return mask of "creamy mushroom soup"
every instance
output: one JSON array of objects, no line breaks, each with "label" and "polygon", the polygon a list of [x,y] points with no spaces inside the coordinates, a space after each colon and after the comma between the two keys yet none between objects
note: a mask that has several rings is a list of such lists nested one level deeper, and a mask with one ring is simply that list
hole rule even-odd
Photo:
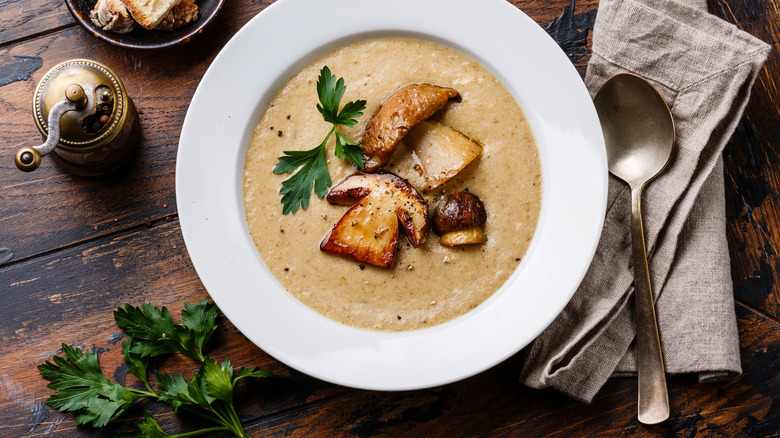
[{"label": "creamy mushroom soup", "polygon": [[[458,52],[438,44],[411,39],[392,38],[363,41],[343,47],[321,57],[293,76],[275,95],[257,122],[245,160],[243,185],[245,209],[249,231],[263,261],[282,286],[305,305],[329,318],[354,327],[387,331],[415,330],[440,324],[469,312],[496,292],[515,270],[529,247],[537,222],[541,201],[542,178],[536,142],[522,110],[504,85],[481,64]],[[308,208],[283,216],[279,190],[289,174],[276,175],[272,171],[283,151],[311,149],[319,144],[331,128],[318,111],[316,84],[321,67],[328,66],[335,76],[344,78],[347,88],[342,102],[366,99],[366,111],[355,126],[338,128],[348,137],[359,143],[364,125],[388,95],[408,84],[428,83],[457,89],[462,101],[452,101],[430,118],[465,134],[483,147],[481,154],[456,176],[430,193],[423,193],[424,181],[408,147],[402,141],[385,170],[407,179],[426,199],[432,216],[436,202],[455,190],[472,192],[482,198],[488,217],[483,229],[488,241],[481,244],[451,247],[441,246],[438,236],[429,230],[426,242],[414,249],[401,228],[395,260],[390,268],[380,268],[367,263],[320,251],[320,243],[350,206],[332,205],[313,194]],[[358,170],[355,166],[333,156],[333,137],[328,147],[328,168],[334,185]]]}]

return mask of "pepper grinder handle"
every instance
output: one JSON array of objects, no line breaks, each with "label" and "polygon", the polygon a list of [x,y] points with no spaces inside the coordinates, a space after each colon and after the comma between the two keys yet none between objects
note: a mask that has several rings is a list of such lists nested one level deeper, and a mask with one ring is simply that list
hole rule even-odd
[{"label": "pepper grinder handle", "polygon": [[83,88],[77,84],[73,84],[68,86],[65,92],[65,100],[56,103],[51,109],[48,116],[48,135],[44,143],[37,146],[20,148],[15,155],[15,164],[22,171],[29,172],[38,168],[41,162],[41,157],[52,152],[56,147],[60,140],[60,120],[66,112],[76,110],[83,107],[86,103],[86,97]]}]

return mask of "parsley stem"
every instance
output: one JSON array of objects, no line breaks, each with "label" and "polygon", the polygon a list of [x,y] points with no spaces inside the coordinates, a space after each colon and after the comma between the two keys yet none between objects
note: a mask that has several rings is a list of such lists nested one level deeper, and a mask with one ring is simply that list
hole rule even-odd
[{"label": "parsley stem", "polygon": [[226,424],[221,418],[216,417],[207,411],[201,408],[194,408],[186,405],[182,405],[179,409],[181,409],[217,424]]},{"label": "parsley stem", "polygon": [[226,416],[229,417],[231,422],[233,426],[231,430],[236,436],[243,437],[247,436],[243,426],[241,424],[241,420],[238,419],[238,414],[237,414],[232,402],[222,405],[222,407]]},{"label": "parsley stem", "polygon": [[237,436],[242,437],[246,436],[245,432],[243,429],[242,424],[236,413],[232,403],[228,404],[223,404],[214,404],[213,408],[216,414],[216,410],[220,410],[226,419],[224,424],[229,427],[232,432]]},{"label": "parsley stem", "polygon": [[232,430],[233,430],[232,418],[228,418],[231,417],[223,412],[219,411],[217,403],[215,403],[209,406],[209,410],[220,420],[216,422],[224,425]]},{"label": "parsley stem", "polygon": [[236,411],[231,401],[228,405],[227,408],[228,413],[232,416],[233,419],[236,426],[242,431],[243,431],[242,423],[240,419],[239,419]]},{"label": "parsley stem", "polygon": [[[216,416],[213,415],[207,411],[202,409],[195,409],[189,406],[184,405],[179,408],[185,410],[193,414],[197,415],[214,423],[226,425],[225,427],[218,430],[229,430],[233,431],[233,428],[229,426],[234,418],[236,419],[239,426],[241,424],[237,417],[227,416],[231,418],[226,418],[212,409],[211,410]],[[145,391],[132,388],[126,388],[130,391],[142,396],[159,400],[160,396],[159,394],[152,391]],[[180,436],[186,436],[185,434]]]},{"label": "parsley stem", "polygon": [[132,392],[141,396],[146,397],[157,399],[159,399],[159,395],[149,388],[148,384],[146,388],[150,390],[149,391],[145,391],[127,387],[125,388]]},{"label": "parsley stem", "polygon": [[229,431],[230,429],[226,427],[212,427],[184,433],[174,435],[170,435],[169,438],[181,438],[201,434],[214,431]]},{"label": "parsley stem", "polygon": [[337,127],[334,123],[331,129],[325,138],[325,139],[323,142],[323,144],[327,143],[327,142],[332,134],[336,131]]},{"label": "parsley stem", "polygon": [[232,407],[226,406],[224,410],[225,410],[225,414],[230,418],[230,420],[234,427],[234,430],[239,431],[243,431],[240,420],[238,419],[234,409]]}]

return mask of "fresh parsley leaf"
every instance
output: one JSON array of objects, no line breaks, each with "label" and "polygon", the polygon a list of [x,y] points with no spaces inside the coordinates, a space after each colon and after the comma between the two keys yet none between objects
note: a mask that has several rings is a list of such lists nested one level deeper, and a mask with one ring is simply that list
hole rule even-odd
[{"label": "fresh parsley leaf", "polygon": [[149,411],[145,411],[144,416],[144,420],[141,422],[136,424],[136,430],[120,435],[121,438],[170,438],[170,436],[164,432],[158,422],[157,422]]},{"label": "fresh parsley leaf", "polygon": [[169,403],[173,408],[175,413],[178,413],[178,408],[185,403],[180,400],[185,396],[181,395],[188,393],[188,384],[182,375],[176,374],[170,375],[158,372],[157,373],[157,385],[160,390],[158,393],[158,400]]},{"label": "fresh parsley leaf", "polygon": [[286,376],[279,374],[267,371],[253,367],[245,368],[241,367],[233,379],[234,386],[240,379],[247,377],[261,378],[274,377],[286,377]]},{"label": "fresh parsley leaf", "polygon": [[320,103],[316,105],[318,110],[322,115],[324,120],[329,123],[338,124],[338,112],[341,100],[345,92],[346,88],[343,78],[336,79],[335,75],[333,75],[328,67],[324,66],[321,70],[317,85],[317,91]]},{"label": "fresh parsley leaf", "polygon": [[335,124],[351,127],[357,123],[357,118],[363,115],[363,111],[365,110],[367,101],[363,100],[358,100],[349,102],[345,105],[339,113],[336,119]]},{"label": "fresh parsley leaf", "polygon": [[335,155],[339,158],[350,162],[361,168],[364,167],[364,156],[359,144],[350,140],[337,130],[340,125],[351,127],[355,125],[365,109],[366,100],[349,101],[338,111],[346,89],[343,78],[336,78],[326,65],[321,70],[316,86],[319,102],[316,107],[325,121],[334,125],[320,145],[312,149],[303,151],[284,151],[273,170],[273,174],[290,173],[296,172],[292,176],[283,182],[280,191],[282,195],[283,214],[295,213],[299,208],[307,209],[313,187],[316,195],[322,199],[332,183],[327,167],[326,144],[335,131],[336,137]]},{"label": "fresh parsley leaf", "polygon": [[212,397],[230,403],[232,402],[234,382],[233,379],[233,369],[229,361],[225,361],[220,365],[216,363],[213,359],[207,358],[203,365],[204,377],[206,384],[207,393]]},{"label": "fresh parsley leaf", "polygon": [[96,428],[104,426],[122,414],[134,401],[138,399],[139,395],[119,384],[110,382],[105,376],[99,366],[97,354],[90,349],[85,349],[84,352],[63,343],[62,348],[68,360],[58,356],[52,358],[54,363],[47,361],[43,364],[38,366],[38,370],[45,379],[50,381],[47,387],[56,391],[56,394],[52,395],[46,400],[46,404],[55,409],[77,412],[77,425],[90,424]]},{"label": "fresh parsley leaf", "polygon": [[351,162],[360,168],[363,168],[365,164],[365,155],[359,145],[337,131],[336,132],[336,145],[334,151],[336,156],[341,159]]},{"label": "fresh parsley leaf", "polygon": [[211,430],[227,430],[242,438],[249,438],[244,431],[232,402],[233,386],[232,375],[233,371],[228,360],[219,365],[208,357],[190,382],[186,383],[183,377],[177,374],[170,376],[158,373],[158,381],[160,400],[171,403],[175,410],[184,409],[221,425],[223,428],[215,428]]},{"label": "fresh parsley leaf", "polygon": [[191,304],[185,301],[182,313],[182,325],[190,332],[198,351],[202,353],[205,345],[217,329],[216,319],[218,315],[218,310],[215,304],[208,302],[208,298],[197,303]]},{"label": "fresh parsley leaf", "polygon": [[129,353],[144,357],[153,357],[161,355],[179,353],[202,362],[204,358],[202,351],[203,347],[216,329],[215,321],[217,314],[216,306],[205,300],[194,305],[185,302],[185,308],[182,313],[183,326],[174,323],[166,306],[161,308],[144,302],[140,308],[128,304],[115,310],[114,314],[117,325],[122,329],[130,341]]},{"label": "fresh parsley leaf", "polygon": [[294,213],[299,208],[305,209],[309,206],[310,194],[314,185],[314,190],[318,197],[323,198],[327,192],[327,189],[332,183],[327,167],[326,152],[325,142],[315,148],[306,152],[310,158],[303,167],[298,170],[293,176],[282,182],[282,187],[280,191],[282,195],[283,210],[283,214]]},{"label": "fresh parsley leaf", "polygon": [[174,374],[172,379],[173,385],[168,387],[167,389],[160,385],[161,391],[161,401],[165,397],[166,400],[177,401],[182,405],[192,405],[207,410],[211,410],[211,405],[216,399],[208,394],[206,387],[206,381],[204,377],[204,368],[202,367],[193,375],[193,379],[187,384],[181,375]]},{"label": "fresh parsley leaf", "polygon": [[181,345],[175,325],[166,306],[161,308],[144,302],[140,308],[127,304],[122,309],[121,307],[114,311],[115,321],[131,342],[130,352],[145,357],[150,357],[181,352]]},{"label": "fresh parsley leaf", "polygon": [[301,166],[312,160],[317,158],[322,152],[323,146],[322,144],[312,149],[303,151],[283,151],[284,155],[278,159],[278,162],[273,171],[274,174],[288,173],[292,173]]},{"label": "fresh parsley leaf", "polygon": [[149,357],[144,357],[139,354],[130,352],[131,344],[126,341],[122,341],[122,354],[124,358],[130,365],[130,372],[142,381],[148,389],[150,386],[148,380],[147,370],[149,363]]}]

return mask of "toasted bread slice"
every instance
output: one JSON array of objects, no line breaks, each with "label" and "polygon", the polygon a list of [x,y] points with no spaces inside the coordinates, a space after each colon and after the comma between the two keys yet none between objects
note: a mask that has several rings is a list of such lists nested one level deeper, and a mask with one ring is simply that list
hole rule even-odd
[{"label": "toasted bread slice", "polygon": [[149,29],[154,29],[165,17],[181,0],[121,0],[132,16],[142,27]]},{"label": "toasted bread slice", "polygon": [[154,29],[170,31],[195,21],[201,16],[201,9],[193,3],[187,0],[181,0],[181,2],[174,6],[170,11]]},{"label": "toasted bread slice", "polygon": [[131,16],[128,10],[120,0],[99,0],[93,9],[90,13],[90,19],[94,24],[104,30],[119,33],[126,33],[131,31],[135,25],[135,21]]}]

